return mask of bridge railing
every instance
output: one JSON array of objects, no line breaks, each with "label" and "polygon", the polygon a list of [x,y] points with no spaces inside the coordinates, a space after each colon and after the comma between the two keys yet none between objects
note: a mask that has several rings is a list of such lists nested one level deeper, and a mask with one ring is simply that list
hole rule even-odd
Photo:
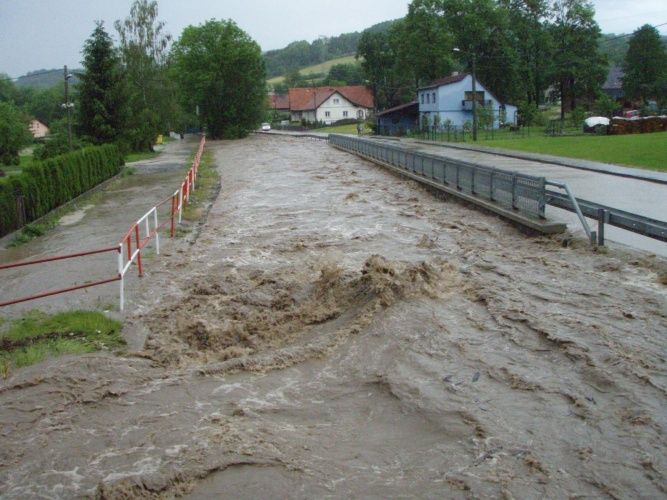
[{"label": "bridge railing", "polygon": [[[610,225],[657,240],[667,242],[667,222],[632,213],[575,197],[565,184],[549,181],[544,178],[478,165],[421,152],[413,151],[404,147],[357,137],[330,134],[329,144],[405,171],[455,190],[490,201],[504,208],[510,208],[532,218],[545,218],[546,204],[576,213],[592,245],[604,245],[604,224]],[[597,231],[592,231],[585,218],[592,219],[598,223]],[[563,189],[565,193],[547,190],[546,185]]]},{"label": "bridge railing", "polygon": [[512,209],[534,218],[544,219],[546,201],[545,178],[512,172],[474,164],[421,152],[411,151],[401,147],[356,137],[330,134],[329,143],[345,150],[356,153],[426,178],[454,190],[490,201],[506,209]]}]

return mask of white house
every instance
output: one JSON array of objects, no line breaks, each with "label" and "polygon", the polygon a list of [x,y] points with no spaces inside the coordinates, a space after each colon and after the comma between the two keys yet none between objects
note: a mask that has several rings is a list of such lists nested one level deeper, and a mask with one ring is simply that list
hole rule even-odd
[{"label": "white house", "polygon": [[289,108],[292,121],[306,120],[307,122],[320,121],[328,125],[344,119],[365,119],[373,109],[374,99],[371,90],[364,86],[341,86],[337,87],[293,88],[289,88]]},{"label": "white house", "polygon": [[49,129],[46,125],[35,119],[32,119],[29,125],[29,129],[34,138],[42,138],[49,134]]},{"label": "white house", "polygon": [[[464,73],[456,74],[439,79],[418,90],[418,100],[420,119],[420,123],[427,121],[430,127],[439,121],[439,126],[444,127],[447,123],[460,128],[467,122],[472,123],[472,107],[473,103],[472,76]],[[476,99],[478,107],[482,106],[493,112],[493,127],[497,128],[502,124],[516,124],[517,116],[517,107],[513,105],[502,103],[485,87],[477,79],[476,86]],[[439,115],[439,119],[434,118]]]}]

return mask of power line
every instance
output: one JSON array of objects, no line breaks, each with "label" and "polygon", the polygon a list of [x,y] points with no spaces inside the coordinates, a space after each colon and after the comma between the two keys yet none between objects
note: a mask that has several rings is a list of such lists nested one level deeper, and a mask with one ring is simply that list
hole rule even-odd
[{"label": "power line", "polygon": [[[628,33],[630,34],[625,34],[621,35],[601,41],[600,43],[607,43],[615,40],[624,38],[632,36],[635,33]],[[660,27],[665,26],[667,25],[667,22],[659,24],[652,26],[650,27],[656,28]]]},{"label": "power line", "polygon": [[14,78],[10,77],[0,78],[0,81],[17,81],[22,78],[30,78],[34,76],[38,76],[46,74],[59,72],[61,71],[57,69],[53,69],[51,70],[46,70],[39,72],[32,73],[27,75],[24,75],[20,77],[16,77]]}]

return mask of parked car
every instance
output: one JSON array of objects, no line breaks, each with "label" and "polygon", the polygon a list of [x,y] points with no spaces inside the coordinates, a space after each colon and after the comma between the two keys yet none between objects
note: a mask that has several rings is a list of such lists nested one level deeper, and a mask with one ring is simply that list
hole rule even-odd
[{"label": "parked car", "polygon": [[269,123],[262,123],[261,128],[262,131],[270,131],[271,129],[271,127]]}]

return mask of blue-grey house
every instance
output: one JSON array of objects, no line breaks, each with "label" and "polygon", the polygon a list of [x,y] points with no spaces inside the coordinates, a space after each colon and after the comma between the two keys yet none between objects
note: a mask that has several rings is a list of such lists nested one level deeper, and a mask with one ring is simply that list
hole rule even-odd
[{"label": "blue-grey house", "polygon": [[[418,101],[420,120],[421,125],[427,124],[430,128],[435,125],[439,128],[443,128],[449,125],[460,128],[473,119],[472,110],[473,105],[472,76],[466,73],[456,74],[436,80],[429,85],[418,89]],[[516,124],[517,116],[517,107],[509,104],[502,103],[485,87],[477,80],[476,85],[476,99],[478,108],[483,107],[488,111],[483,119],[484,111],[478,111],[479,125],[481,129],[484,125],[485,120],[490,127],[497,128],[503,124]]]}]

